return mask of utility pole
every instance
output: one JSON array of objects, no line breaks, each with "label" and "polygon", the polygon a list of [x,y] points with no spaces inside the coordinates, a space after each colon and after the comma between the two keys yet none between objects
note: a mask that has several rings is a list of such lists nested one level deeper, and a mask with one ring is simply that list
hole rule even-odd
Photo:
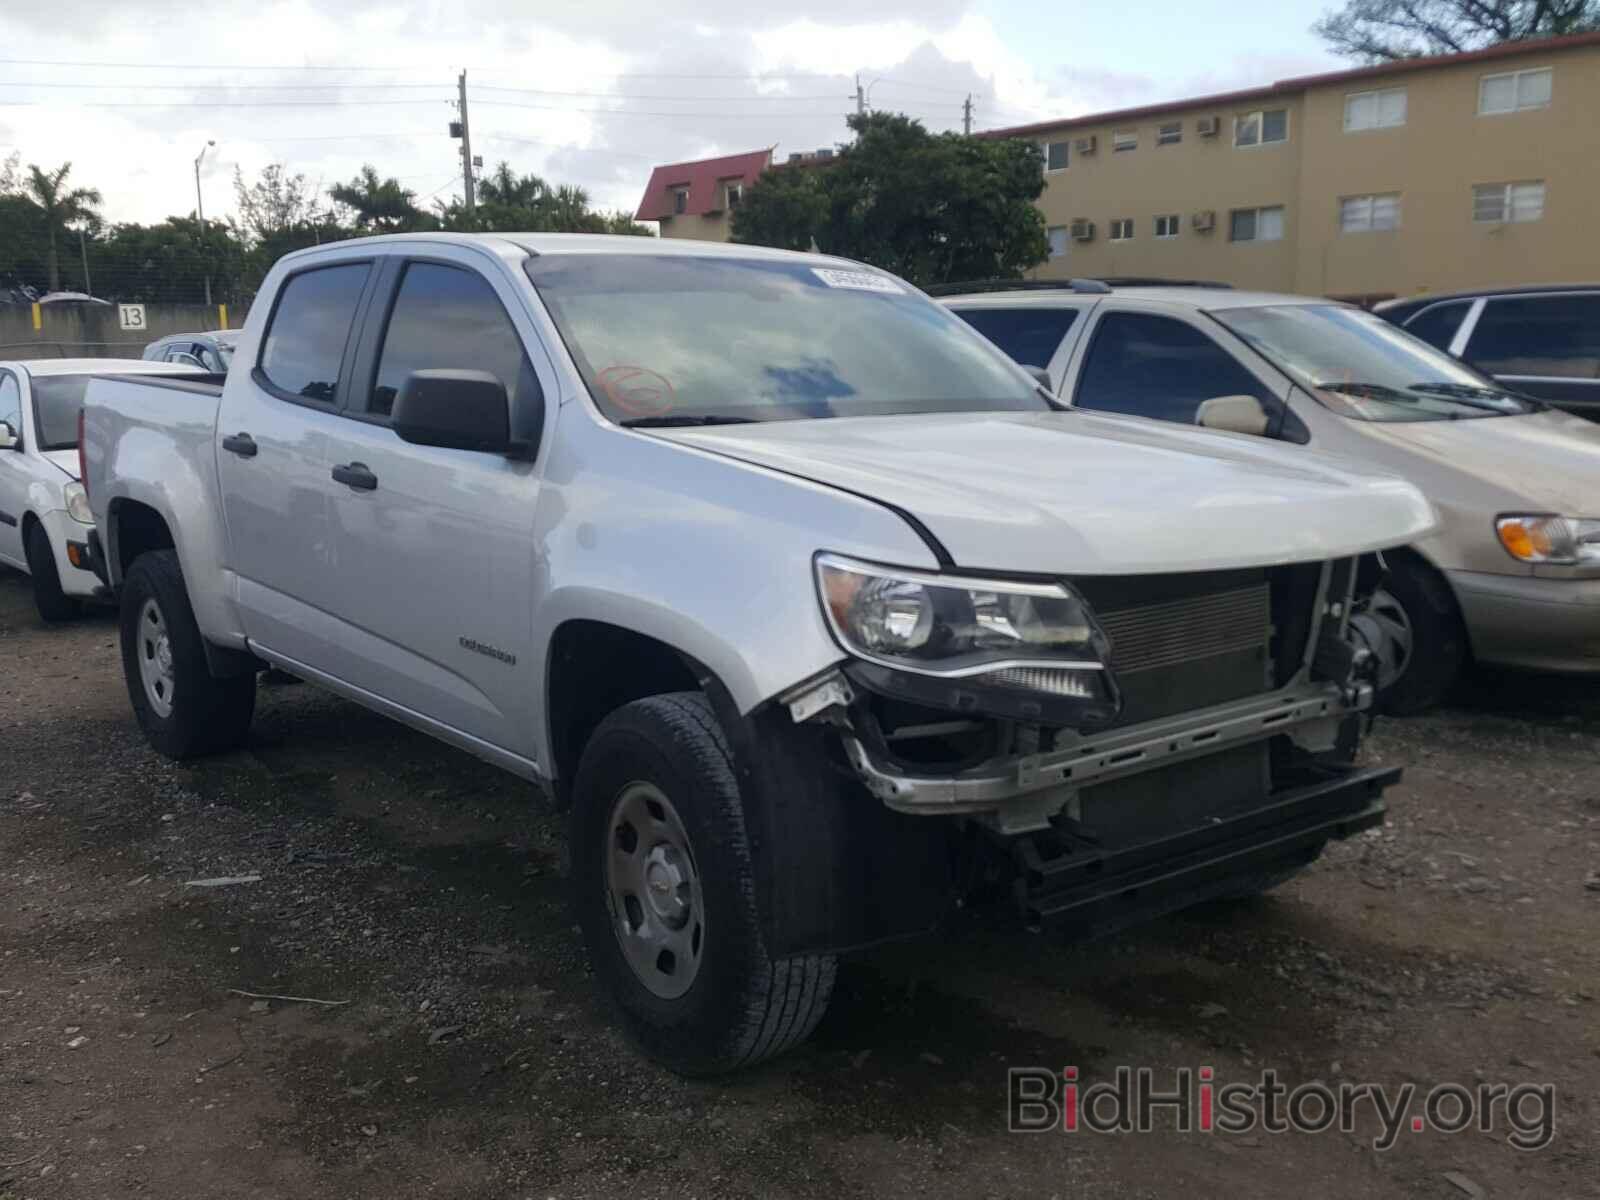
[{"label": "utility pole", "polygon": [[475,211],[475,201],[472,155],[471,151],[466,82],[466,71],[462,70],[458,79],[461,148],[465,212],[470,215]]},{"label": "utility pole", "polygon": [[80,224],[80,251],[84,277],[84,293],[93,296],[86,247],[85,229]]},{"label": "utility pole", "polygon": [[972,111],[973,107],[971,94],[969,93],[966,98],[963,107],[963,129],[964,135],[970,136],[972,131]]},{"label": "utility pole", "polygon": [[[205,235],[203,207],[203,198],[200,174],[202,161],[208,148],[215,146],[215,139],[209,139],[194,159],[194,170],[196,191],[198,228],[201,241],[202,256],[205,256]],[[212,302],[209,269],[204,278],[205,305],[209,308]]]},{"label": "utility pole", "polygon": [[865,93],[861,84],[859,74],[855,76],[855,96],[857,115],[865,115],[866,109]]}]

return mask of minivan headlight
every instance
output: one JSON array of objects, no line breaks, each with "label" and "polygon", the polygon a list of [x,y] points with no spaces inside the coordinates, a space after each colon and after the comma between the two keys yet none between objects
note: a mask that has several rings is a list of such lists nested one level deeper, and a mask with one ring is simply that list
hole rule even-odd
[{"label": "minivan headlight", "polygon": [[923,677],[925,683],[895,689],[898,694],[951,708],[972,707],[973,688],[1072,702],[1087,721],[1110,720],[1120,708],[1117,689],[1109,668],[1110,644],[1083,598],[1067,584],[973,579],[868,564],[831,554],[820,554],[815,561],[819,595],[831,631],[842,647],[856,658],[905,676]]},{"label": "minivan headlight", "polygon": [[1496,532],[1501,545],[1517,560],[1532,564],[1565,565],[1600,564],[1600,519],[1573,518],[1546,514],[1501,516],[1496,521]]},{"label": "minivan headlight", "polygon": [[81,482],[74,481],[66,484],[64,488],[64,499],[67,512],[77,522],[92,526],[94,520],[87,493]]}]

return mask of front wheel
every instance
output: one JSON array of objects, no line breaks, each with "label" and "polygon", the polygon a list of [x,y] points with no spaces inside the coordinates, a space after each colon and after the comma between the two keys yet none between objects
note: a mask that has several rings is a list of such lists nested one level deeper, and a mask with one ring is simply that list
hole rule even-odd
[{"label": "front wheel", "polygon": [[36,608],[42,620],[49,624],[68,621],[81,613],[81,604],[76,598],[67,596],[62,588],[55,558],[43,525],[33,523],[29,526],[24,549],[31,579]]},{"label": "front wheel", "polygon": [[1441,702],[1455,686],[1468,660],[1468,646],[1465,628],[1448,583],[1421,559],[1397,555],[1391,562],[1388,577],[1371,598],[1366,613],[1357,615],[1377,622],[1388,634],[1388,656],[1379,664],[1379,704],[1389,715],[1406,716],[1418,714]]},{"label": "front wheel", "polygon": [[179,760],[233,748],[244,740],[254,712],[256,681],[253,672],[223,679],[211,676],[201,636],[190,604],[176,553],[170,549],[142,554],[127,572],[122,589],[120,623],[125,679],[136,717],[149,743],[159,752]]},{"label": "front wheel", "polygon": [[730,1071],[782,1053],[810,1035],[826,1009],[835,981],[836,961],[831,955],[798,955],[774,961],[765,951],[755,902],[753,873],[740,796],[727,741],[705,696],[687,691],[630,702],[606,718],[585,747],[573,790],[572,850],[578,914],[595,972],[619,1009],[630,1032],[648,1055],[684,1075],[707,1075]]}]

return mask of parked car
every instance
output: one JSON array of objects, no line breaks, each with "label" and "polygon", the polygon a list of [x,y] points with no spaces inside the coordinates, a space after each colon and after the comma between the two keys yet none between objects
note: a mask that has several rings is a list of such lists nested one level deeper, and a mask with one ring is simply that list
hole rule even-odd
[{"label": "parked car", "polygon": [[1600,285],[1556,285],[1491,289],[1422,296],[1378,304],[1373,311],[1439,349],[1447,351],[1514,390],[1594,421],[1600,421]]},{"label": "parked car", "polygon": [[239,329],[169,335],[149,344],[142,353],[145,360],[169,362],[199,368],[211,373],[223,374],[227,373],[240,333]]},{"label": "parked car", "polygon": [[1371,616],[1391,628],[1395,660],[1385,662],[1381,683],[1389,709],[1414,713],[1440,700],[1468,661],[1563,672],[1600,673],[1600,427],[1526,399],[1372,315],[1336,302],[1203,286],[1108,286],[1098,281],[1077,281],[1060,288],[998,286],[982,294],[950,294],[944,302],[1018,360],[1046,370],[1053,392],[1077,409],[1228,430],[1335,455],[1410,479],[1434,502],[1443,520],[1437,531],[1386,557],[1389,577],[1372,601]]},{"label": "parked car", "polygon": [[1376,576],[1375,551],[1425,538],[1436,519],[1422,494],[1401,480],[1271,444],[1060,413],[1026,373],[910,286],[858,263],[755,247],[585,235],[428,235],[369,238],[290,254],[268,274],[226,382],[97,380],[86,398],[84,448],[101,570],[121,595],[123,661],[133,710],[151,745],[176,758],[238,745],[251,722],[258,670],[270,663],[536,781],[570,808],[575,901],[595,970],[647,1051],[683,1072],[727,1071],[778,1053],[810,1033],[831,996],[838,952],[927,930],[978,880],[1011,881],[1024,919],[1097,933],[1213,896],[1255,893],[1306,866],[1328,842],[1379,823],[1394,769],[1354,767],[1384,630],[1349,616]]},{"label": "parked car", "polygon": [[92,359],[0,362],[0,561],[30,574],[38,613],[46,621],[62,621],[76,614],[83,600],[105,590],[91,570],[87,557],[92,517],[78,475],[78,415],[86,383],[95,372],[171,373],[177,368],[134,360]]}]

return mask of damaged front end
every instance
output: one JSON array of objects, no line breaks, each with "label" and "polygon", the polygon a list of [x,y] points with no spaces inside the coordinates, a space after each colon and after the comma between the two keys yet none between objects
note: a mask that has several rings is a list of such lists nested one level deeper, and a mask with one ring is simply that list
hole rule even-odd
[{"label": "damaged front end", "polygon": [[1252,890],[1313,860],[1328,841],[1382,823],[1382,791],[1399,777],[1396,770],[1357,770],[1353,763],[1374,702],[1378,664],[1386,657],[1381,626],[1358,616],[1383,575],[1381,556],[1371,554],[1334,561],[1234,571],[1014,583],[900,573],[819,557],[818,580],[825,608],[848,661],[780,697],[795,723],[830,725],[853,772],[868,791],[896,814],[959,816],[972,859],[959,874],[1008,884],[1028,919],[1100,932],[1215,895]]}]

